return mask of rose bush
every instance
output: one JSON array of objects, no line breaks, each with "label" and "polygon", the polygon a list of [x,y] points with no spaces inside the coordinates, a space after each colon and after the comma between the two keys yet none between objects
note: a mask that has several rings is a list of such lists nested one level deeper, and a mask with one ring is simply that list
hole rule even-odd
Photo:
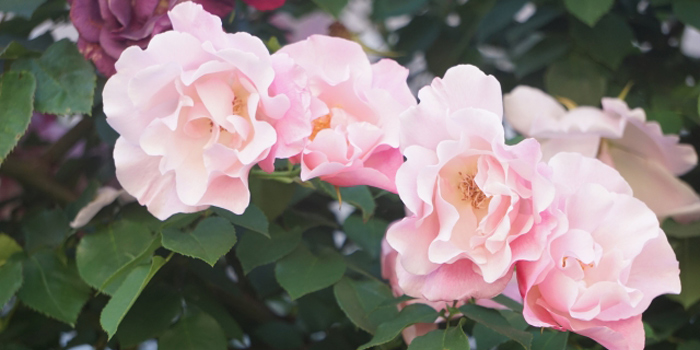
[{"label": "rose bush", "polygon": [[[226,349],[591,350],[609,349],[686,350],[700,348],[698,317],[700,223],[694,221],[700,177],[693,148],[699,144],[697,62],[688,52],[698,10],[692,1],[410,1],[236,1],[236,12],[228,13],[235,1],[93,1],[34,0],[0,2],[0,293],[0,350],[89,349]],[[87,45],[97,54],[124,49],[111,78],[99,73],[105,62],[86,60],[79,50]],[[304,36],[304,26],[321,18],[331,36]],[[514,92],[505,98],[505,119],[532,139],[525,139],[504,127],[501,89]],[[516,87],[525,83],[545,90],[569,109],[536,90]],[[82,37],[79,44],[59,38],[74,38],[72,18]],[[630,80],[620,99],[610,99]],[[257,11],[282,5],[270,13]]]}]

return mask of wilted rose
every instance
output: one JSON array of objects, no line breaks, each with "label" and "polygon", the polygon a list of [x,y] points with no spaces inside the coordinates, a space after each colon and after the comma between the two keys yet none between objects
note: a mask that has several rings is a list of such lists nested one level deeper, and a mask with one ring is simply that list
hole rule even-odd
[{"label": "wilted rose", "polygon": [[602,109],[588,106],[577,107],[568,111],[552,97],[537,89],[520,85],[504,98],[506,118],[515,129],[526,136],[536,138],[541,143],[545,161],[561,151],[577,152],[588,157],[597,158],[618,170],[631,186],[635,196],[643,201],[662,219],[668,217],[684,222],[700,219],[700,198],[691,187],[677,177],[687,172],[696,166],[698,159],[693,146],[680,144],[678,135],[664,135],[658,123],[654,121],[646,121],[645,111],[639,108],[631,109],[621,99],[607,98],[602,99]]}]

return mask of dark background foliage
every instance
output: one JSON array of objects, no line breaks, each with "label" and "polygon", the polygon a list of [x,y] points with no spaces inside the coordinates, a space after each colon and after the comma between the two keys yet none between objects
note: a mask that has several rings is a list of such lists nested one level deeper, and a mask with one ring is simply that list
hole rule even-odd
[{"label": "dark background foliage", "polygon": [[[156,341],[159,349],[353,349],[376,345],[381,349],[406,349],[398,332],[410,324],[434,320],[438,312],[420,304],[398,313],[395,306],[404,299],[395,299],[380,275],[380,241],[388,224],[404,215],[398,196],[366,187],[341,189],[343,206],[358,208],[343,222],[328,209],[337,205],[336,189],[317,180],[303,185],[283,163],[273,177],[255,171],[251,178],[252,206],[240,217],[215,207],[197,214],[177,215],[161,223],[136,203],[107,205],[88,225],[72,230],[68,224],[102,185],[116,186],[110,148],[117,136],[106,124],[99,97],[105,80],[68,40],[55,42],[49,32],[29,40],[32,30],[47,20],[59,23],[69,22],[67,2],[61,0],[0,0],[0,68],[3,73],[0,88],[0,173],[5,191],[9,180],[20,182],[23,191],[0,202],[4,215],[0,224],[0,350],[92,348],[99,349],[151,349]],[[631,83],[627,101],[632,107],[644,107],[649,119],[658,121],[666,133],[681,133],[683,141],[700,148],[699,84],[700,62],[681,53],[680,44],[685,26],[700,27],[700,1],[690,0],[374,0],[369,14],[372,26],[389,47],[384,53],[411,67],[410,85],[418,87],[457,63],[470,63],[497,77],[506,93],[519,84],[531,85],[583,105],[598,105],[602,96],[617,96]],[[663,223],[681,263],[683,294],[657,298],[644,316],[648,349],[700,349],[700,327],[696,321],[700,310],[700,224]],[[529,328],[517,310],[499,312],[470,305],[458,310],[467,317],[414,344],[408,349],[467,349],[465,333],[476,339],[477,349],[601,349],[600,345],[579,335]],[[298,17],[318,9],[339,17],[348,0],[289,0],[281,9],[266,13],[249,10],[243,2],[236,2],[236,11],[223,20],[227,31],[248,31],[268,42],[271,48],[285,43],[285,33],[268,22],[279,11]],[[46,142],[30,131],[22,138],[33,112],[52,114],[82,114],[89,115],[56,142]],[[700,170],[691,171],[683,179],[700,190]],[[352,37],[340,22],[330,32]],[[518,16],[526,5],[536,10],[530,17]],[[83,145],[78,154],[67,157],[77,143]]]}]

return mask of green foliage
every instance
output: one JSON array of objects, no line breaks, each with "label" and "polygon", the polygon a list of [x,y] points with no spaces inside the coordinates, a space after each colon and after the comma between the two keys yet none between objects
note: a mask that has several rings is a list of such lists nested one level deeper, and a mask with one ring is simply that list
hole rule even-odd
[{"label": "green foliage", "polygon": [[199,350],[204,349],[219,350],[223,350],[227,349],[226,342],[226,338],[223,331],[214,318],[203,312],[197,312],[193,313],[186,313],[177,323],[174,327],[165,332],[159,341],[158,349],[163,350]]},{"label": "green foliage", "polygon": [[23,281],[22,272],[22,265],[20,259],[13,259],[1,265],[0,266],[0,305],[5,305],[10,299],[19,289],[21,286]]},{"label": "green foliage", "polygon": [[34,105],[36,110],[43,113],[64,114],[80,113],[91,114],[96,80],[94,69],[82,56],[74,44],[67,40],[63,40],[52,44],[38,59],[25,59],[17,60],[12,66],[13,70],[25,70],[31,72],[35,75],[37,83]]},{"label": "green foliage", "polygon": [[22,248],[13,238],[6,234],[0,232],[0,267],[14,254],[22,251]]},{"label": "green foliage", "polygon": [[700,255],[693,249],[700,244],[700,238],[694,237],[680,240],[680,244],[675,247],[676,255],[679,261],[679,265],[681,272],[680,276],[682,289],[680,295],[671,295],[670,298],[677,300],[686,308],[690,307],[700,300],[700,276],[697,272],[700,267]]},{"label": "green foliage", "polygon": [[229,221],[223,218],[215,217],[211,217],[203,220],[198,224],[194,230],[186,232],[179,230],[167,228],[162,231],[162,239],[163,247],[178,253],[191,257],[200,259],[212,266],[233,247],[237,240],[234,228]]},{"label": "green foliage", "polygon": [[547,70],[545,77],[545,84],[549,93],[555,96],[568,98],[580,105],[584,105],[599,106],[601,99],[605,94],[607,86],[607,80],[601,68],[593,62],[581,56],[570,56],[568,59],[554,63]]},{"label": "green foliage", "polygon": [[350,216],[343,224],[343,229],[347,236],[351,239],[370,255],[374,258],[378,258],[381,252],[381,242],[388,226],[386,221],[379,219],[371,219],[365,223],[359,216]]},{"label": "green foliage", "polygon": [[292,252],[277,262],[275,269],[275,276],[280,285],[286,290],[292,299],[296,299],[304,295],[327,287],[332,285],[341,279],[346,269],[346,265],[341,256],[336,252],[329,250],[325,250],[315,254],[310,251],[304,245],[300,245]]},{"label": "green foliage", "polygon": [[[633,51],[632,42],[634,38],[634,34],[631,28],[625,20],[616,15],[611,14],[604,17],[592,28],[577,22],[573,23],[571,29],[571,35],[575,42],[580,47],[590,56],[595,60],[614,70],[618,68],[626,56]],[[617,33],[611,36],[610,33]]]},{"label": "green foliage", "polygon": [[124,348],[133,347],[148,339],[158,337],[169,328],[174,319],[180,315],[181,311],[181,299],[174,291],[164,288],[152,288],[149,286],[142,293],[134,303],[119,324],[115,337]]},{"label": "green foliage", "polygon": [[534,336],[532,347],[533,349],[544,350],[563,350],[567,349],[567,341],[569,336],[569,332],[553,331],[554,330],[540,331],[535,330],[532,332]]},{"label": "green foliage", "polygon": [[325,11],[331,14],[337,18],[348,3],[348,0],[313,0],[315,4]]},{"label": "green foliage", "polygon": [[90,289],[80,278],[74,265],[67,264],[62,261],[53,253],[49,251],[41,251],[27,257],[23,262],[23,278],[24,282],[18,293],[18,297],[24,304],[41,313],[73,326],[74,325],[83,306],[87,301],[90,295]]},{"label": "green foliage", "polygon": [[351,321],[358,327],[370,333],[374,334],[378,325],[384,321],[395,318],[398,312],[395,306],[385,304],[386,301],[392,299],[392,295],[391,291],[385,284],[375,280],[358,281],[348,278],[344,278],[334,285],[334,293],[339,306]]},{"label": "green foliage", "polygon": [[[364,186],[338,188],[317,179],[304,183],[299,178],[299,166],[280,160],[273,175],[254,168],[249,175],[251,204],[241,216],[215,206],[199,213],[177,214],[162,222],[137,203],[114,202],[83,226],[72,230],[68,224],[93,197],[100,186],[117,186],[112,150],[118,134],[110,127],[102,109],[102,90],[108,77],[96,76],[94,66],[68,41],[55,42],[50,32],[28,39],[38,24],[67,24],[70,18],[65,0],[0,0],[0,93],[0,295],[0,350],[69,349],[86,344],[94,348],[137,349],[148,339],[156,339],[160,350],[247,348],[329,350],[469,349],[468,337],[476,342],[476,349],[596,350],[602,347],[584,336],[529,326],[522,316],[523,305],[501,294],[493,299],[511,310],[491,310],[469,302],[457,310],[450,301],[442,311],[423,304],[412,304],[407,296],[395,297],[381,270],[381,243],[389,224],[406,214],[398,195]],[[299,21],[292,31],[310,24],[308,15],[320,10],[336,20],[332,30],[345,28],[366,47],[378,50],[412,68],[408,78],[412,88],[422,86],[455,64],[473,64],[498,79],[505,94],[520,84],[532,86],[583,105],[599,106],[602,96],[616,97],[627,83],[633,83],[625,101],[633,108],[643,108],[649,121],[657,121],[665,134],[680,134],[683,142],[697,147],[700,135],[700,73],[697,59],[686,57],[680,49],[685,26],[700,27],[700,2],[693,0],[652,0],[648,3],[634,0],[373,0],[367,8],[341,0],[287,1],[278,12],[248,11],[240,0],[235,14],[221,19],[228,30],[248,32],[261,38],[273,52],[285,44],[290,34],[271,19],[281,12]],[[662,226],[681,263],[682,294],[656,298],[643,316],[647,350],[699,348],[696,320],[700,311],[699,259],[693,253],[700,242],[700,224],[666,220]],[[58,142],[42,137],[42,125],[28,125],[39,112],[93,115]],[[418,323],[435,323],[436,329],[405,344],[400,331]],[[330,209],[339,203],[357,208],[345,221],[339,220]],[[684,173],[683,180],[696,189],[700,188],[700,170]],[[352,16],[368,17],[361,32],[346,21]],[[58,199],[49,191],[59,188],[68,196]],[[27,168],[23,174],[12,173],[14,163]],[[66,334],[76,334],[66,345],[59,341]],[[509,145],[524,140],[520,135],[508,139]],[[17,182],[22,192],[10,192]],[[70,120],[59,115],[61,126]]]},{"label": "green foliage", "polygon": [[76,251],[76,262],[81,278],[94,288],[110,295],[114,294],[133,267],[146,261],[157,247],[153,247],[153,243],[156,238],[152,234],[146,227],[134,222],[123,220],[104,227],[94,233],[85,235],[80,242]]},{"label": "green foliage", "polygon": [[11,12],[23,17],[29,18],[40,5],[47,0],[3,0],[0,4],[0,12]]},{"label": "green foliage", "polygon": [[391,341],[399,335],[403,329],[417,323],[432,323],[437,319],[438,313],[430,306],[423,304],[413,304],[405,307],[401,311],[394,319],[379,325],[374,336],[371,341],[358,348],[360,350],[367,349],[371,347],[381,345]]},{"label": "green foliage", "polygon": [[30,253],[43,248],[54,248],[60,245],[65,239],[69,233],[68,221],[64,214],[61,210],[56,209],[52,210],[42,210],[29,214],[23,221],[22,227],[25,235],[25,249]]},{"label": "green foliage", "polygon": [[493,309],[489,309],[473,304],[466,304],[459,308],[460,311],[464,316],[484,325],[492,330],[517,342],[525,349],[531,349],[531,345],[533,336],[527,332],[522,331],[514,327],[499,313]]},{"label": "green foliage", "polygon": [[243,269],[246,274],[256,267],[274,262],[284,257],[296,249],[301,241],[301,231],[297,229],[289,231],[285,231],[279,226],[274,225],[270,227],[270,239],[260,235],[246,232],[242,233],[240,241],[236,247],[236,254],[242,265]]},{"label": "green foliage", "polygon": [[249,205],[245,212],[241,215],[237,215],[227,210],[219,208],[212,208],[213,212],[222,217],[228,220],[235,225],[242,227],[269,237],[269,223],[264,213],[259,208],[254,205]]},{"label": "green foliage", "polygon": [[592,27],[596,24],[601,17],[610,11],[614,3],[614,0],[588,0],[584,1],[572,0],[563,0],[567,10],[577,18]]},{"label": "green foliage", "polygon": [[103,328],[108,334],[110,338],[115,334],[120,323],[143,290],[156,273],[167,261],[159,256],[155,256],[150,264],[146,264],[138,266],[131,271],[116,291],[101,313],[100,322]]},{"label": "green foliage", "polygon": [[[342,202],[348,203],[358,208],[362,211],[364,220],[366,221],[373,215],[376,208],[376,204],[372,195],[372,194],[367,186],[344,187],[336,189],[334,186],[324,182],[318,182],[319,186],[329,195],[334,199],[339,200],[342,206]],[[340,193],[340,200],[338,197],[338,193]]]},{"label": "green foliage", "polygon": [[2,163],[7,155],[15,146],[28,127],[32,112],[32,106],[34,98],[34,92],[36,88],[36,82],[33,75],[25,71],[18,72],[6,72],[0,80],[0,106],[4,106],[0,110],[0,163]]},{"label": "green foliage", "polygon": [[700,28],[700,2],[693,0],[673,0],[673,11],[676,16],[683,22],[687,25],[692,26],[696,28]]},{"label": "green foliage", "polygon": [[412,342],[408,348],[408,350],[470,350],[469,340],[462,327],[465,319],[461,319],[457,326],[451,327],[447,329],[440,329],[434,330],[422,336],[418,337]]}]

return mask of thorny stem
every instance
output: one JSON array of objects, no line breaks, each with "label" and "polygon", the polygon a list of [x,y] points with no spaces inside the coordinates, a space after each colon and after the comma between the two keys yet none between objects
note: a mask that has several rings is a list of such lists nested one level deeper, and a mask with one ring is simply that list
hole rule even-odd
[{"label": "thorny stem", "polygon": [[7,158],[0,168],[0,174],[6,175],[15,179],[22,184],[39,190],[45,193],[50,197],[60,202],[69,203],[77,200],[76,194],[50,177],[37,166],[20,161],[13,158]]},{"label": "thorny stem", "polygon": [[49,148],[42,156],[42,161],[49,164],[57,162],[63,159],[68,152],[90,131],[92,130],[94,122],[89,118],[84,118],[52,145]]}]

